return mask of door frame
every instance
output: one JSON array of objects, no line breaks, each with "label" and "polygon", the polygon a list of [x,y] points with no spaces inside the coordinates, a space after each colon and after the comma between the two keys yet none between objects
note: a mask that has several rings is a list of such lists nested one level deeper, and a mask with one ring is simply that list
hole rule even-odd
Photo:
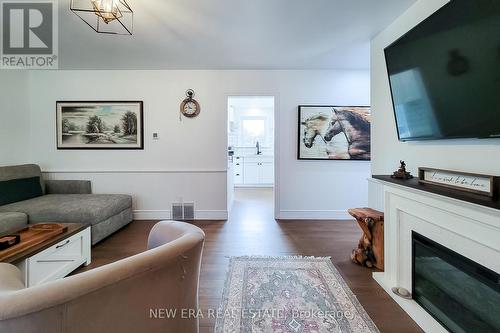
[{"label": "door frame", "polygon": [[[279,94],[278,92],[262,91],[248,91],[244,92],[234,92],[225,94],[225,130],[227,131],[229,119],[228,100],[231,97],[274,97],[274,173],[274,184],[273,188],[274,204],[274,217],[277,221],[280,217],[280,185],[281,181],[280,178],[280,143],[279,139],[280,129]],[[228,202],[228,193],[227,174],[226,180],[226,208],[229,216],[230,208]],[[226,151],[225,158],[227,159],[228,136],[226,132],[225,139],[226,146],[225,147]],[[229,171],[226,166],[227,173],[229,173]]]}]

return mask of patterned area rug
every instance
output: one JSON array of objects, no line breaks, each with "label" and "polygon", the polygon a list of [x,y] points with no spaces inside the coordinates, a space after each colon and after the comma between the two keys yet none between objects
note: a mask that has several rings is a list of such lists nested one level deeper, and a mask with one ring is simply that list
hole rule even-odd
[{"label": "patterned area rug", "polygon": [[233,257],[230,261],[230,266],[224,291],[222,303],[217,316],[215,333],[262,333],[266,332],[287,333],[322,333],[343,332],[364,333],[379,332],[377,328],[333,265],[329,258],[283,257],[272,258],[258,257]]}]

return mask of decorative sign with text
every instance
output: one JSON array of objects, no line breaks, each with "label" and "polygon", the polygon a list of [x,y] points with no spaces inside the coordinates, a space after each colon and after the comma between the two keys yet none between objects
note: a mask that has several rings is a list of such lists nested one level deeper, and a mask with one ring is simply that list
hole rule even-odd
[{"label": "decorative sign with text", "polygon": [[468,173],[421,167],[419,170],[419,182],[423,183],[436,185],[474,193],[492,197],[494,196],[494,183],[495,177],[492,176]]}]

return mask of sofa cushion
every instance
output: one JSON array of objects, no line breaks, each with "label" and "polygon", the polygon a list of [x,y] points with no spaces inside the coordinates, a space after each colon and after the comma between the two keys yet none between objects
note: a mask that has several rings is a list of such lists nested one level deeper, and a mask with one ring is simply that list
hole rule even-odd
[{"label": "sofa cushion", "polygon": [[0,212],[23,212],[27,214],[29,219],[29,223],[48,222],[52,222],[83,223],[87,225],[93,225],[105,220],[115,215],[132,206],[132,198],[128,195],[86,194],[66,194],[62,195],[56,194],[46,195],[32,199],[6,205],[0,207]]},{"label": "sofa cushion", "polygon": [[28,218],[25,213],[13,212],[0,212],[0,234],[3,234],[9,231],[13,230],[20,229],[26,226],[28,222]]},{"label": "sofa cushion", "polygon": [[39,166],[34,164],[27,164],[23,165],[6,166],[0,167],[0,181],[4,181],[9,180],[23,178],[39,177],[41,188],[42,186],[42,192],[45,193],[45,186],[44,182],[42,178],[41,170]]},{"label": "sofa cushion", "polygon": [[0,206],[25,200],[41,196],[42,194],[42,188],[40,184],[40,177],[32,177],[28,178],[21,178],[8,180],[4,181],[0,181]]}]

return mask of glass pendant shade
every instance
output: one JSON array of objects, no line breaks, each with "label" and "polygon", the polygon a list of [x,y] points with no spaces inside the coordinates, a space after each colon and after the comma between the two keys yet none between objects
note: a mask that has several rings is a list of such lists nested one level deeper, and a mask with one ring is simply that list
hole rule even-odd
[{"label": "glass pendant shade", "polygon": [[108,23],[116,19],[123,17],[119,8],[115,0],[91,0],[96,15],[102,18],[105,23]]},{"label": "glass pendant shade", "polygon": [[71,11],[74,13],[96,32],[101,33],[128,35],[132,35],[133,31],[133,12],[132,10],[125,0],[71,0],[70,7]]}]

